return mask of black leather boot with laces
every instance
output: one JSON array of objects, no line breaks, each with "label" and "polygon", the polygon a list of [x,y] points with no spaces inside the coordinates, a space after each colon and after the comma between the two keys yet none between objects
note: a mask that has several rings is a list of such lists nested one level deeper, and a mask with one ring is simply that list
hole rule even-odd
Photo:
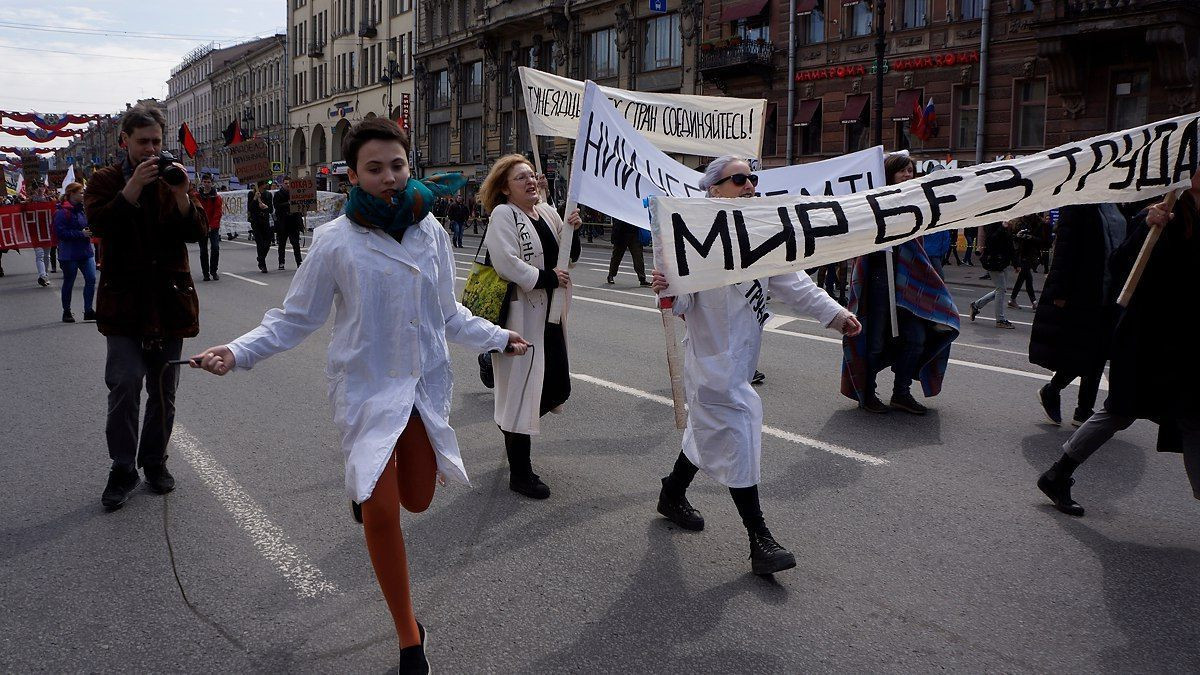
[{"label": "black leather boot with laces", "polygon": [[778,543],[767,528],[763,528],[749,532],[750,548],[750,556],[753,573],[757,575],[767,575],[796,567],[796,561],[794,555]]}]

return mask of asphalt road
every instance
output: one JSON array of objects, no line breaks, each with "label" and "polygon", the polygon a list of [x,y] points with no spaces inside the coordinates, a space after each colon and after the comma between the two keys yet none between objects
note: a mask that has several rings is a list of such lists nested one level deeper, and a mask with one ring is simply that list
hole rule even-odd
[{"label": "asphalt road", "polygon": [[[869,415],[838,394],[838,338],[810,321],[779,316],[768,327],[763,354],[765,416],[763,506],[771,530],[798,556],[798,567],[769,579],[750,575],[746,538],[728,493],[701,474],[689,494],[708,521],[704,533],[682,532],[654,513],[659,483],[678,453],[658,314],[626,262],[615,286],[605,286],[607,250],[585,248],[568,329],[574,391],[564,416],[548,418],[534,444],[534,466],[554,492],[544,503],[510,493],[501,436],[492,422],[492,396],[477,379],[473,353],[452,346],[457,385],[452,416],[473,486],[442,488],[428,512],[404,517],[418,616],[430,631],[429,660],[439,672],[1180,672],[1200,670],[1200,539],[1196,525],[1200,507],[1190,495],[1180,457],[1153,452],[1155,426],[1139,421],[1078,472],[1075,496],[1089,511],[1078,520],[1054,512],[1033,485],[1071,431],[1045,424],[1034,394],[1048,374],[1026,362],[1030,310],[1009,310],[1015,331],[965,321],[943,392],[927,417]],[[50,289],[36,287],[32,255],[5,255],[0,290],[0,367],[4,393],[0,627],[0,671],[388,672],[398,659],[392,627],[344,493],[342,462],[324,391],[326,330],[250,372],[218,378],[191,370],[183,373],[170,463],[180,487],[165,499],[140,489],[122,510],[106,515],[98,503],[109,465],[104,440],[104,343],[92,323],[61,324],[57,275]],[[238,337],[282,299],[293,271],[258,274],[251,245],[225,242],[221,282],[199,283],[202,333],[185,344],[185,354]],[[951,285],[961,309],[980,292],[977,268],[951,268]],[[474,249],[471,238],[457,259],[464,278]]]}]

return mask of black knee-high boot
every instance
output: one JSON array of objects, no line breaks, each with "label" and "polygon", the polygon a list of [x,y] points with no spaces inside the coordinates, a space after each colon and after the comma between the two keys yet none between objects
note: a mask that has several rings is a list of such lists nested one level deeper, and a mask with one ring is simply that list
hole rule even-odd
[{"label": "black knee-high boot", "polygon": [[750,556],[753,574],[764,575],[771,574],[795,567],[796,563],[794,555],[777,542],[766,526],[761,510],[757,485],[743,488],[728,488],[748,533],[750,548]]},{"label": "black knee-high boot", "polygon": [[547,499],[551,493],[549,489],[532,470],[531,461],[531,438],[528,434],[515,433],[502,430],[504,435],[506,452],[510,466],[510,489],[528,497],[536,499]]},{"label": "black knee-high boot", "polygon": [[684,493],[699,469],[681,452],[678,456],[670,475],[663,478],[657,509],[659,513],[683,529],[698,531],[704,529],[704,518],[688,501]]}]

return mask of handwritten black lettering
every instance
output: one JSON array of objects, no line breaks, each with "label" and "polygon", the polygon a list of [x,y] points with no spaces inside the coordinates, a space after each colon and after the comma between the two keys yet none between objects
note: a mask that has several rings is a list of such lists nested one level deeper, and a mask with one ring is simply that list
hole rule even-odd
[{"label": "handwritten black lettering", "polygon": [[925,229],[932,229],[940,223],[942,213],[941,205],[955,202],[959,199],[952,194],[938,195],[934,192],[937,187],[961,182],[964,177],[952,175],[943,177],[927,178],[921,183],[921,187],[930,207],[930,220]]},{"label": "handwritten black lettering", "polygon": [[[804,258],[811,257],[815,252],[815,242],[818,237],[826,237],[844,234],[849,231],[849,223],[844,211],[839,203],[834,200],[824,202],[811,202],[793,205],[797,219],[800,223],[804,238]],[[830,211],[835,224],[820,226],[814,226],[812,220],[812,213],[818,211]],[[787,207],[779,207],[778,212],[782,226],[786,229],[791,229],[792,225]],[[794,260],[794,256],[788,260]]]},{"label": "handwritten black lettering", "polygon": [[1023,196],[1010,204],[985,211],[977,216],[983,216],[1010,210],[1033,193],[1034,187],[1032,181],[1024,177],[1014,165],[1000,165],[993,167],[977,170],[975,175],[982,176],[1006,171],[1011,174],[1009,178],[1002,180],[985,184],[985,192],[990,193],[1014,189],[1023,188]]},{"label": "handwritten black lettering", "polygon": [[[1170,150],[1169,145],[1166,141],[1170,133],[1178,128],[1178,124],[1174,122],[1164,122],[1154,126],[1154,136],[1142,154],[1142,160],[1138,178],[1136,182],[1136,189],[1140,190],[1147,187],[1165,186],[1170,184],[1169,154]],[[1157,143],[1160,152],[1154,154],[1154,148]],[[1151,178],[1150,174],[1152,170],[1156,172],[1157,176]]]},{"label": "handwritten black lettering", "polygon": [[1070,146],[1057,151],[1048,152],[1047,158],[1052,160],[1063,158],[1067,160],[1069,169],[1067,177],[1058,185],[1054,189],[1052,194],[1056,195],[1060,193],[1063,187],[1074,178],[1078,168],[1077,162],[1074,156],[1083,151],[1083,148],[1078,146]]},{"label": "handwritten black lettering", "polygon": [[722,209],[717,214],[703,243],[696,238],[678,213],[672,213],[672,225],[676,257],[680,276],[685,278],[689,273],[690,267],[687,260],[687,252],[685,248],[685,243],[689,244],[703,259],[708,257],[717,239],[720,238],[724,262],[723,268],[728,271],[734,270],[732,243],[728,225],[728,212]]},{"label": "handwritten black lettering", "polygon": [[769,237],[758,247],[752,249],[742,211],[734,211],[735,230],[737,235],[740,256],[741,268],[745,269],[781,245],[785,245],[785,257],[787,262],[793,262],[796,258],[797,249],[795,231],[790,220],[782,219],[782,229]]},{"label": "handwritten black lettering", "polygon": [[[867,193],[865,196],[875,216],[877,232],[875,243],[880,244],[906,238],[920,230],[924,221],[924,217],[920,209],[916,205],[906,204],[889,208],[880,205],[880,198],[903,192],[899,187],[891,190],[884,190],[877,193]],[[906,232],[897,235],[887,236],[888,218],[896,218],[907,214],[911,215],[914,221],[913,227]]]},{"label": "handwritten black lettering", "polygon": [[1172,178],[1172,184],[1179,182],[1182,178],[1192,176],[1197,170],[1198,152],[1198,125],[1200,119],[1193,119],[1185,128],[1179,146]]}]

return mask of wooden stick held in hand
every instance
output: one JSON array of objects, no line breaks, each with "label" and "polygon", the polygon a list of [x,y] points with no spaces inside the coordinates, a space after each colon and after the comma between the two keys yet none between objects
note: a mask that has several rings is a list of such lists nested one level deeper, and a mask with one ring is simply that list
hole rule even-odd
[{"label": "wooden stick held in hand", "polygon": [[[1151,227],[1128,278],[1116,303],[1123,308],[1128,306],[1144,272],[1148,264],[1150,256],[1165,226],[1159,227]],[[1169,217],[1172,212],[1179,193],[1177,189],[1167,194],[1163,207]]]},{"label": "wooden stick held in hand", "polygon": [[667,360],[675,418],[676,428],[683,430],[686,426],[685,396],[682,379],[682,369],[681,358],[675,328],[675,318],[672,310],[673,306],[673,298],[667,297],[658,299],[658,306],[662,316],[666,344]]}]

